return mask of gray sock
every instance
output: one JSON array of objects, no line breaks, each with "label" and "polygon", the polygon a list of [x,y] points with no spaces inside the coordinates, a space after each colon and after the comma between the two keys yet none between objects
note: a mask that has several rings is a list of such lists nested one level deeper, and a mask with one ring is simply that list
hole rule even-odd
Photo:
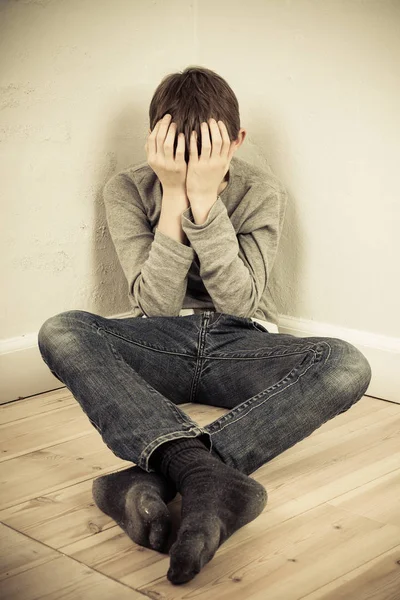
[{"label": "gray sock", "polygon": [[175,484],[182,497],[181,523],[176,540],[170,549],[170,567],[166,576],[173,584],[180,584],[190,581],[214,555],[220,545],[225,541],[238,529],[253,520],[262,512],[267,502],[267,491],[260,483],[226,464],[210,453],[205,445],[197,438],[182,438],[164,443],[157,448],[152,457],[154,467]]},{"label": "gray sock", "polygon": [[113,518],[135,543],[158,551],[166,553],[171,526],[170,514],[166,504],[176,496],[176,489],[173,483],[166,480],[162,474],[146,471],[137,466],[125,470],[100,477],[94,480],[92,490],[95,503],[104,513]]}]

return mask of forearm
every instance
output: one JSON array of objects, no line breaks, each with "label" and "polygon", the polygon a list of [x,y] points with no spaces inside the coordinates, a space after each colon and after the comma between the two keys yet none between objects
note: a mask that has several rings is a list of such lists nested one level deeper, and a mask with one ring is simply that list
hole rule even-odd
[{"label": "forearm", "polygon": [[217,199],[217,194],[202,198],[190,198],[190,204],[193,217],[195,224],[199,225],[203,224],[207,221],[210,211],[212,207],[215,203]]},{"label": "forearm", "polygon": [[182,212],[189,208],[190,204],[186,194],[184,191],[180,192],[165,190],[163,194],[161,211],[159,221],[157,227],[160,232],[177,241],[185,245],[189,245],[189,242],[182,228],[181,221]]}]

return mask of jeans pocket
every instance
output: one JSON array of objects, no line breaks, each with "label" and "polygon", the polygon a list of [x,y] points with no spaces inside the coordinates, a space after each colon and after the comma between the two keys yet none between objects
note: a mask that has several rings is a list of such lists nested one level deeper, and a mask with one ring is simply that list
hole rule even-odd
[{"label": "jeans pocket", "polygon": [[265,332],[269,333],[269,331],[263,326],[259,323],[255,321],[252,321],[253,327],[257,330],[263,332]]}]

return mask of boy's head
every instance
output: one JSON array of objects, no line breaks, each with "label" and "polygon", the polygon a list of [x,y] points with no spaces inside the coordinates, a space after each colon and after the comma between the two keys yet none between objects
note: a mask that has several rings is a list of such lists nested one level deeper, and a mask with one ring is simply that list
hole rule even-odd
[{"label": "boy's head", "polygon": [[204,67],[188,67],[182,72],[174,73],[164,77],[156,89],[149,107],[150,128],[151,132],[159,120],[167,113],[172,114],[172,120],[176,125],[176,135],[174,145],[174,153],[176,149],[178,133],[184,132],[185,138],[185,161],[189,163],[189,152],[191,131],[195,130],[197,134],[198,155],[201,155],[201,123],[213,117],[216,121],[222,120],[226,125],[231,142],[234,141],[238,149],[246,137],[246,131],[240,128],[240,119],[238,101],[233,91],[224,79],[216,73]]}]

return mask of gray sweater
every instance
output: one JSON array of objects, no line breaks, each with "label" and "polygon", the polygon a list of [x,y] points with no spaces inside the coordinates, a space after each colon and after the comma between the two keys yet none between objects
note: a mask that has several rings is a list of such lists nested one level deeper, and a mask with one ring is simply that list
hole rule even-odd
[{"label": "gray sweater", "polygon": [[269,287],[270,277],[277,251],[287,205],[287,193],[281,183],[272,173],[233,156],[230,163],[228,186],[219,194],[204,224],[195,224],[190,207],[181,213],[181,225],[191,245],[186,245],[164,234],[157,228],[162,202],[162,189],[160,181],[147,162],[130,166],[112,176],[104,187],[103,193],[108,227],[120,263],[128,284],[128,296],[134,317],[175,316],[211,310],[259,321],[271,332],[277,333],[278,313]]}]

